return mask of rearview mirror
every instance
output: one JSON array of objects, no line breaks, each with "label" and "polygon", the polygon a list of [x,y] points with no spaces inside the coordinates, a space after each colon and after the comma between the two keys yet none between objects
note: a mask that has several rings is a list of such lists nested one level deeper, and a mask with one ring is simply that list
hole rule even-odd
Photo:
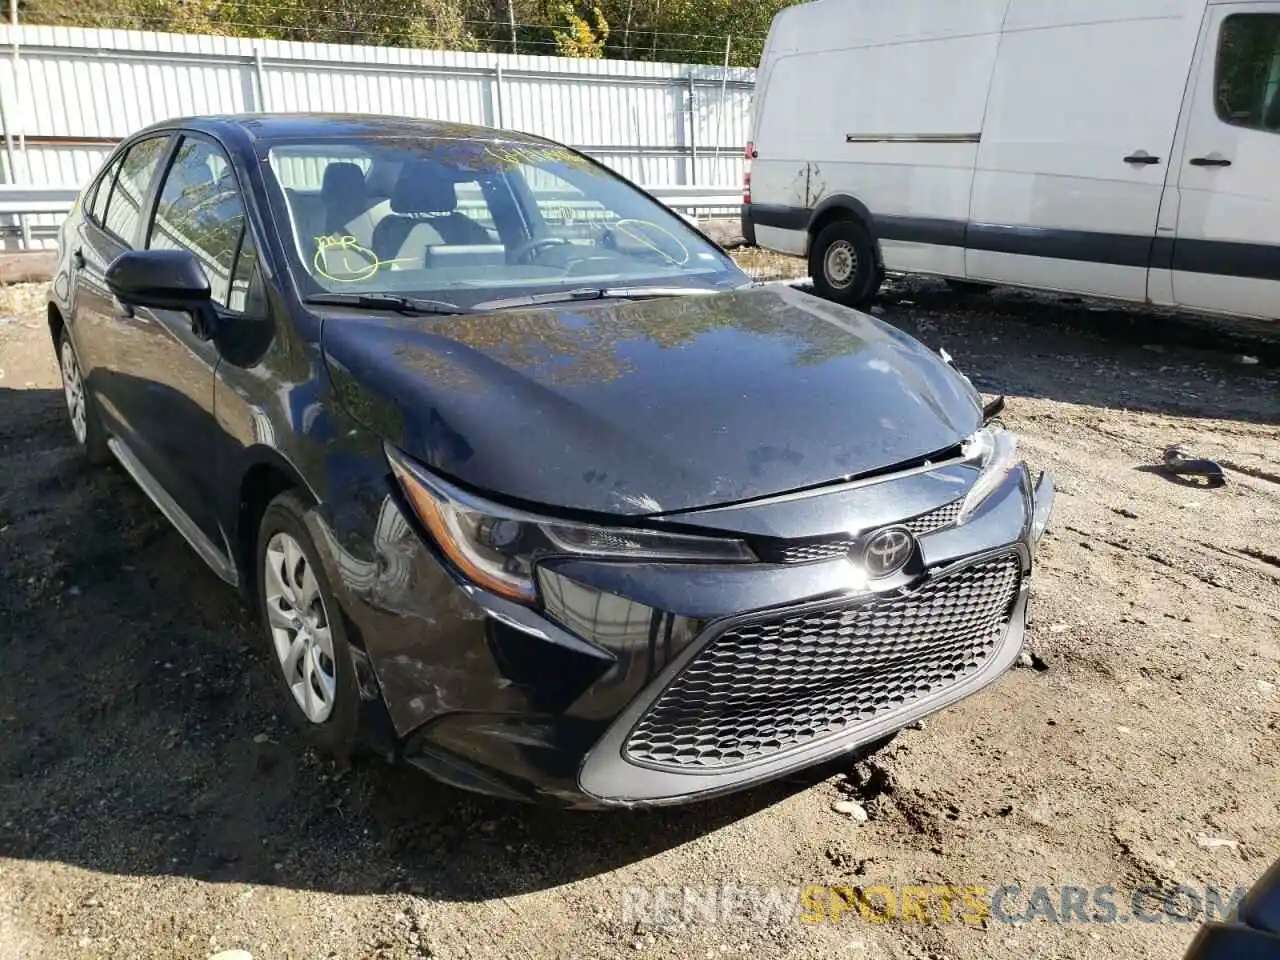
[{"label": "rearview mirror", "polygon": [[105,280],[110,290],[122,303],[160,309],[191,310],[210,300],[210,285],[202,266],[190,252],[186,250],[129,250],[115,259],[106,269]]},{"label": "rearview mirror", "polygon": [[209,282],[202,266],[192,253],[186,250],[156,249],[127,251],[116,258],[105,271],[105,281],[111,292],[122,304],[166,310],[186,311],[192,314],[192,330],[205,340],[212,336],[214,319]]}]

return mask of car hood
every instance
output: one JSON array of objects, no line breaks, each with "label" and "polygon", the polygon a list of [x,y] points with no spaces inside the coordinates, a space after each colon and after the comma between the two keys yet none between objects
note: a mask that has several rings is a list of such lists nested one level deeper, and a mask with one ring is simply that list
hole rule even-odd
[{"label": "car hood", "polygon": [[715,295],[632,301],[593,301],[475,315],[416,317],[331,314],[324,319],[322,342],[337,394],[350,416],[440,474],[502,498],[602,514],[647,515],[738,502],[872,473],[951,448],[982,425],[977,393],[939,357],[912,338],[874,318],[779,285]]}]

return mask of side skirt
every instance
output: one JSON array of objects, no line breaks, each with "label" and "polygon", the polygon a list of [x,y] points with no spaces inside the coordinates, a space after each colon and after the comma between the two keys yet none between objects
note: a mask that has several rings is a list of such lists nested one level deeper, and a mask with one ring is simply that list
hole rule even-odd
[{"label": "side skirt", "polygon": [[205,534],[167,492],[124,443],[117,438],[112,437],[107,440],[109,449],[141,489],[147,495],[218,577],[233,586],[238,586],[238,571],[232,559]]}]

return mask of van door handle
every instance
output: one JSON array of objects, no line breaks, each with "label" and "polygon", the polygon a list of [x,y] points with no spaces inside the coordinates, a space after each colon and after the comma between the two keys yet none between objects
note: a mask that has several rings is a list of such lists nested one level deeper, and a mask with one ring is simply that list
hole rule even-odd
[{"label": "van door handle", "polygon": [[1223,157],[1219,154],[1215,152],[1203,157],[1198,157],[1192,158],[1189,162],[1192,166],[1203,167],[1228,167],[1232,165],[1232,161]]},{"label": "van door handle", "polygon": [[1125,157],[1123,162],[1133,165],[1152,165],[1160,163],[1160,158],[1149,154],[1144,150],[1140,150],[1132,154]]}]

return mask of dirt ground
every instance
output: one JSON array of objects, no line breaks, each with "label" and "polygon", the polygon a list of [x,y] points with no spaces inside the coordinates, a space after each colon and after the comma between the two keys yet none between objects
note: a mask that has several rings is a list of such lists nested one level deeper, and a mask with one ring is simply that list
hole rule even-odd
[{"label": "dirt ground", "polygon": [[[1133,889],[1249,885],[1280,852],[1280,350],[1274,340],[1165,317],[1011,292],[965,298],[923,281],[898,282],[875,310],[950,355],[985,392],[1009,395],[1005,423],[1022,433],[1027,458],[1060,478],[1056,520],[1039,554],[1030,642],[1034,664],[920,726],[856,767],[688,808],[651,813],[567,814],[460,795],[413,772],[370,762],[343,773],[305,753],[272,708],[266,660],[250,617],[119,470],[86,468],[73,447],[36,288],[10,288],[0,324],[0,959],[199,958],[237,947],[257,958],[664,957],[873,957],[950,960],[1076,957],[1179,958],[1195,927],[1166,917],[1148,924],[1126,914]],[[1114,923],[1026,921],[872,923],[855,910],[838,925],[758,915],[718,922],[638,922],[627,913],[623,887],[719,885],[951,885],[1022,888],[1005,915],[1026,909],[1032,888],[1114,886],[1121,913]],[[1147,469],[1175,441],[1222,460],[1230,478],[1221,490],[1180,483]],[[863,806],[866,822],[832,807],[851,798]]]}]

